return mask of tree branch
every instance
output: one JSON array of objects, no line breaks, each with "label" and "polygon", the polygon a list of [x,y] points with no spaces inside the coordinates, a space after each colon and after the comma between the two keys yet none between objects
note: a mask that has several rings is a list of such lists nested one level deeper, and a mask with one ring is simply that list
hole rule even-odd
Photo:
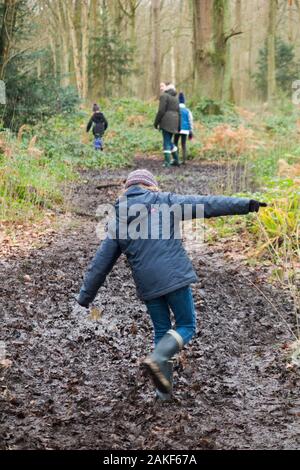
[{"label": "tree branch", "polygon": [[229,35],[225,36],[225,42],[226,44],[228,40],[233,37],[239,35],[243,34],[243,31],[238,31],[236,32],[231,32]]}]

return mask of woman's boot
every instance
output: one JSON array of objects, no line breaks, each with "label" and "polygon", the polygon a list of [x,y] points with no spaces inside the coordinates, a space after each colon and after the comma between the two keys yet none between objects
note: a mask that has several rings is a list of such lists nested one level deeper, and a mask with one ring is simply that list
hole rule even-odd
[{"label": "woman's boot", "polygon": [[182,149],[182,154],[183,162],[181,162],[185,165],[186,164],[187,156],[187,151],[186,146],[183,146]]},{"label": "woman's boot", "polygon": [[164,152],[164,167],[169,168],[170,166],[170,153],[168,152]]},{"label": "woman's boot", "polygon": [[152,354],[145,358],[142,364],[151,377],[155,386],[160,392],[169,393],[172,388],[172,384],[170,378],[168,375],[168,362],[174,355],[180,351],[184,345],[183,339],[175,330],[171,330],[164,335],[155,348]]},{"label": "woman's boot", "polygon": [[173,151],[172,149],[172,154],[173,160],[171,164],[173,166],[178,166],[180,165],[179,160],[178,150],[177,147],[174,147]]}]

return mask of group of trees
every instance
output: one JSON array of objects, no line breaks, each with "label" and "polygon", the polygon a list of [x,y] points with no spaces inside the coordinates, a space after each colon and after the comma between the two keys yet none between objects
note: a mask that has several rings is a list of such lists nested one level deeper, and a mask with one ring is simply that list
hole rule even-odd
[{"label": "group of trees", "polygon": [[16,109],[27,111],[29,101],[39,107],[38,115],[45,113],[49,102],[54,101],[58,107],[75,102],[74,89],[80,99],[89,100],[101,96],[137,96],[143,99],[157,96],[160,80],[171,80],[190,95],[244,103],[256,97],[275,101],[279,89],[288,92],[292,90],[291,81],[297,77],[300,54],[300,9],[299,0],[29,0],[0,0],[0,78],[6,82],[9,96],[14,105],[6,115],[6,120],[16,116]]},{"label": "group of trees", "polygon": [[[132,30],[135,31],[135,11],[139,2],[135,0],[130,0],[130,10],[115,8],[123,6],[121,2],[108,0],[41,0],[37,2],[35,14],[37,23],[42,29],[47,28],[47,33],[44,37],[45,44],[49,44],[53,69],[55,76],[62,86],[75,85],[80,98],[87,99],[90,90],[95,94],[111,95],[113,86],[118,87],[122,84],[123,79],[132,71],[133,55],[135,47],[135,35],[132,35],[129,41],[124,41],[124,37],[119,32],[122,26],[122,16],[128,15]],[[46,66],[45,61],[42,57],[39,65],[41,69]]]},{"label": "group of trees", "polygon": [[[61,112],[74,109],[79,102],[78,94],[75,88],[62,86],[56,80],[48,48],[42,46],[38,40],[39,34],[39,23],[35,21],[34,8],[36,4],[30,0],[1,0],[0,5],[0,25],[1,29],[0,42],[0,79],[4,81],[6,90],[6,105],[1,105],[1,126],[17,129],[24,123],[35,123],[45,117]],[[43,70],[40,65],[43,59],[45,66]]]},{"label": "group of trees", "polygon": [[292,82],[298,77],[299,69],[299,41],[300,9],[298,0],[228,0],[193,0],[194,64],[194,91],[198,86],[203,94],[211,97],[240,103],[255,96],[265,99],[272,104],[276,99],[279,90],[292,94]]}]

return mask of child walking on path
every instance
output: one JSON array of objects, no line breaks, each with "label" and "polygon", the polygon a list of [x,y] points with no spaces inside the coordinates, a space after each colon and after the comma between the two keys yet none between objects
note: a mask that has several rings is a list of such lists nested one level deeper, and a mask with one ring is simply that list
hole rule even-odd
[{"label": "child walking on path", "polygon": [[181,139],[182,157],[184,165],[186,163],[187,155],[187,138],[192,139],[193,137],[193,116],[190,110],[186,107],[185,102],[185,98],[184,93],[180,92],[178,97],[179,101],[181,120],[181,126],[180,133],[177,133],[174,137],[174,143],[176,147],[178,147],[179,139]]},{"label": "child walking on path", "polygon": [[161,130],[163,135],[163,149],[164,153],[165,167],[170,167],[171,163],[171,153],[175,165],[179,164],[177,150],[172,141],[173,135],[177,133],[180,129],[180,113],[179,104],[175,88],[173,84],[167,84],[162,83],[160,87],[162,92],[159,103],[159,108],[154,123],[154,127]]},{"label": "child walking on path", "polygon": [[[190,260],[183,246],[181,238],[178,233],[181,220],[200,218],[200,213],[207,218],[256,212],[266,204],[244,198],[217,196],[183,195],[160,191],[155,177],[148,170],[137,170],[129,174],[126,182],[124,195],[115,203],[115,217],[108,225],[106,237],[99,248],[86,275],[77,300],[80,305],[87,308],[91,303],[121,254],[125,254],[130,265],[139,297],[146,305],[154,327],[155,347],[153,353],[144,359],[143,366],[151,377],[156,388],[156,394],[159,399],[165,400],[170,399],[172,391],[172,359],[194,336],[196,329],[195,309],[190,285],[198,280]],[[165,207],[175,210],[172,217],[167,212],[168,229],[165,233]],[[171,310],[174,314],[175,324],[173,328],[171,321]],[[186,214],[185,207],[190,209]]]},{"label": "child walking on path", "polygon": [[104,133],[108,127],[108,123],[104,115],[100,110],[99,106],[96,104],[94,104],[92,110],[93,110],[93,114],[88,123],[86,131],[89,132],[92,126],[94,126],[93,127],[92,131],[95,138],[95,149],[103,150],[103,145],[102,138],[104,134]]}]

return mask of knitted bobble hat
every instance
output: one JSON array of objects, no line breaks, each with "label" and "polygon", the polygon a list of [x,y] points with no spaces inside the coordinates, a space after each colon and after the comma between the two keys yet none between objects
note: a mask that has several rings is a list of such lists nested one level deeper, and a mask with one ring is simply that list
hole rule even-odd
[{"label": "knitted bobble hat", "polygon": [[135,171],[134,171],[129,174],[125,184],[126,189],[134,185],[142,184],[149,187],[158,187],[158,184],[153,174],[147,170],[145,169],[140,169]]},{"label": "knitted bobble hat", "polygon": [[165,92],[166,91],[170,90],[174,90],[176,89],[174,84],[173,83],[170,83],[166,84]]}]

